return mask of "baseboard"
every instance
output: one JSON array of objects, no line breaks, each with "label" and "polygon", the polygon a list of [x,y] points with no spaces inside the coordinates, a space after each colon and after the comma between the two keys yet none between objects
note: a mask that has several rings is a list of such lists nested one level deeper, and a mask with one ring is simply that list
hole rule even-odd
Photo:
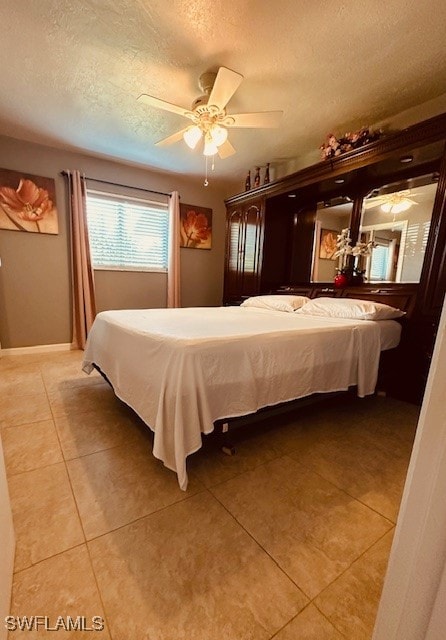
[{"label": "baseboard", "polygon": [[68,351],[72,349],[71,344],[69,343],[59,343],[61,344],[56,344],[40,345],[24,347],[10,348],[0,348],[0,356],[11,355],[25,355],[34,354],[55,352],[62,351]]}]

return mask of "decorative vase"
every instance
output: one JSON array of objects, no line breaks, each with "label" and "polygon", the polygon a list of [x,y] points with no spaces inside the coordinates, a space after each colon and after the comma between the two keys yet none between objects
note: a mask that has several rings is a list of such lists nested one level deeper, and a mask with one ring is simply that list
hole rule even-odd
[{"label": "decorative vase", "polygon": [[354,271],[352,276],[350,282],[352,285],[358,285],[363,284],[364,280],[364,276],[362,272],[358,272]]},{"label": "decorative vase", "polygon": [[334,278],[334,286],[337,288],[342,288],[348,285],[349,281],[349,280],[348,276],[344,273],[343,274],[342,272],[337,274]]},{"label": "decorative vase", "polygon": [[256,188],[260,186],[260,167],[256,167],[255,169],[254,184],[254,188]]}]

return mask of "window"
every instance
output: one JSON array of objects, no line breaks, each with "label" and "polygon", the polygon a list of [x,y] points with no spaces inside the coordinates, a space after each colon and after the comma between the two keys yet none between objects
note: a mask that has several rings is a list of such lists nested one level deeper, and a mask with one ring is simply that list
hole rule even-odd
[{"label": "window", "polygon": [[387,279],[388,264],[389,256],[389,246],[382,241],[376,245],[372,252],[371,261],[370,276],[370,280],[375,281],[383,281]]},{"label": "window", "polygon": [[168,256],[168,210],[167,203],[158,202],[87,190],[87,213],[89,236],[93,268],[140,271],[166,271]]}]

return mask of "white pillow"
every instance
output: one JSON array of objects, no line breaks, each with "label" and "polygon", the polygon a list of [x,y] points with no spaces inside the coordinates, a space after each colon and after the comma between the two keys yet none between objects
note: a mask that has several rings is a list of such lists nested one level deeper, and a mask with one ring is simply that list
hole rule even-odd
[{"label": "white pillow", "polygon": [[295,313],[305,315],[364,320],[382,320],[398,318],[405,315],[405,312],[385,304],[371,301],[357,299],[321,297],[311,300]]},{"label": "white pillow", "polygon": [[245,300],[240,306],[261,308],[287,312],[293,312],[301,308],[304,304],[308,302],[309,298],[304,296],[290,295],[279,295],[264,295],[251,297]]}]

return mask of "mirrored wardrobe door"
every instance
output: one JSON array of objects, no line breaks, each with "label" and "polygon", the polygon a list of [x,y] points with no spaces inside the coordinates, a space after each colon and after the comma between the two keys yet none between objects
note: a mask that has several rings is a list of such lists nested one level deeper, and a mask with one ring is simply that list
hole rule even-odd
[{"label": "mirrored wardrobe door", "polygon": [[373,191],[364,199],[360,226],[359,239],[361,243],[373,242],[373,246],[369,256],[360,256],[361,266],[368,282],[419,283],[429,236],[433,208],[437,186],[434,175],[420,177],[409,182],[398,182]]},{"label": "mirrored wardrobe door", "polygon": [[349,229],[350,225],[352,210],[352,202],[346,198],[338,198],[334,200],[318,203],[316,211],[314,241],[312,267],[312,282],[332,282],[337,272],[342,267],[340,257],[336,255],[337,249],[337,237],[341,234],[343,229]]}]

